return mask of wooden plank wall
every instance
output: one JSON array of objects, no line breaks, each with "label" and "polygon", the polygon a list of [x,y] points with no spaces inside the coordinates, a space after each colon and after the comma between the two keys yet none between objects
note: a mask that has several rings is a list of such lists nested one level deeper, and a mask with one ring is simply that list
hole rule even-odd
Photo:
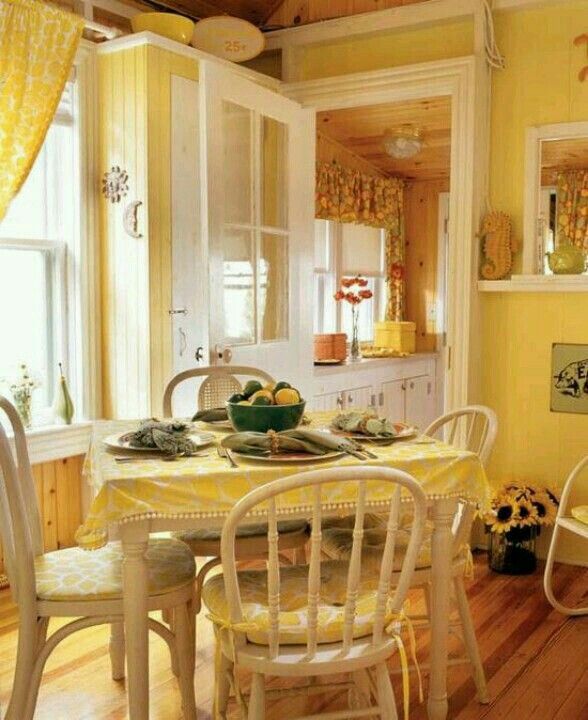
[{"label": "wooden plank wall", "polygon": [[411,181],[405,190],[406,283],[406,319],[416,322],[416,352],[436,351],[437,337],[435,323],[428,319],[429,312],[437,297],[439,193],[449,191],[449,180],[435,180],[431,181]]},{"label": "wooden plank wall", "polygon": [[266,26],[291,26],[362,13],[381,10],[423,2],[423,0],[285,0],[267,21]]},{"label": "wooden plank wall", "polygon": [[[75,545],[75,533],[82,520],[81,492],[82,472],[84,455],[44,463],[33,466],[33,472],[43,529],[45,552]],[[4,566],[2,546],[0,544],[0,574],[4,573]]]}]

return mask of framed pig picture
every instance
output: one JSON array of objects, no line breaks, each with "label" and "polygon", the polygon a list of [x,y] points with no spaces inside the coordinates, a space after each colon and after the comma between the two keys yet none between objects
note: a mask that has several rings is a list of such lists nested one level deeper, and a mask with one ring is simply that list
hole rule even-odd
[{"label": "framed pig picture", "polygon": [[554,343],[552,347],[551,407],[551,411],[555,412],[576,413],[588,413],[588,344],[574,344]]}]

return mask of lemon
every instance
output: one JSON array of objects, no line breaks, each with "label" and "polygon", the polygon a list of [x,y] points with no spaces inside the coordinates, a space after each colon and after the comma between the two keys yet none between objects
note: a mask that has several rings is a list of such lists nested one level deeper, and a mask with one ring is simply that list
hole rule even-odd
[{"label": "lemon", "polygon": [[268,404],[273,404],[273,395],[271,391],[262,389],[254,393],[249,399],[252,403],[259,398],[263,397],[268,400]]},{"label": "lemon", "polygon": [[300,401],[300,396],[297,390],[290,388],[282,388],[276,392],[275,396],[275,400],[278,405],[289,405],[298,404]]},{"label": "lemon", "polygon": [[237,403],[240,405],[251,405],[250,401],[248,400],[243,400]]},{"label": "lemon", "polygon": [[273,383],[267,383],[264,387],[263,389],[269,391],[273,393],[276,389],[276,387],[275,383],[271,382]]}]

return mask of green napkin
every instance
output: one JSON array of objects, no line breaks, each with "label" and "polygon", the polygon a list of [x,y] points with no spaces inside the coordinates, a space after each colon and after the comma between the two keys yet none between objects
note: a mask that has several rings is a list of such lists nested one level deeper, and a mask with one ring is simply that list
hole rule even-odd
[{"label": "green napkin", "polygon": [[198,411],[192,418],[192,421],[200,421],[210,423],[228,420],[228,416],[226,407],[224,408],[215,408],[207,410]]},{"label": "green napkin", "polygon": [[355,453],[360,448],[352,440],[326,432],[298,429],[294,429],[276,433],[242,432],[229,435],[222,440],[221,445],[226,448],[245,454],[267,456],[276,452],[289,453],[307,453],[319,456],[335,451]]}]

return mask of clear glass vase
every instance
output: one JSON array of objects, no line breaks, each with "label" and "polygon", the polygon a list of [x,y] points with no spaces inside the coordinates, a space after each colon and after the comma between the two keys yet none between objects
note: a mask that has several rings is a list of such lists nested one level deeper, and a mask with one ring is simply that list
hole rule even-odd
[{"label": "clear glass vase", "polygon": [[356,307],[352,307],[352,336],[350,348],[350,358],[351,362],[356,362],[360,360],[361,356],[359,340],[358,333],[359,330],[358,325],[358,311]]},{"label": "clear glass vase", "polygon": [[13,393],[14,405],[22,421],[24,427],[28,429],[32,426],[32,397],[30,393],[17,391]]},{"label": "clear glass vase", "polygon": [[490,532],[489,549],[489,565],[492,570],[499,573],[513,575],[524,575],[533,573],[537,568],[536,553],[536,539],[539,531],[535,525],[521,528],[514,528],[504,533]]}]

